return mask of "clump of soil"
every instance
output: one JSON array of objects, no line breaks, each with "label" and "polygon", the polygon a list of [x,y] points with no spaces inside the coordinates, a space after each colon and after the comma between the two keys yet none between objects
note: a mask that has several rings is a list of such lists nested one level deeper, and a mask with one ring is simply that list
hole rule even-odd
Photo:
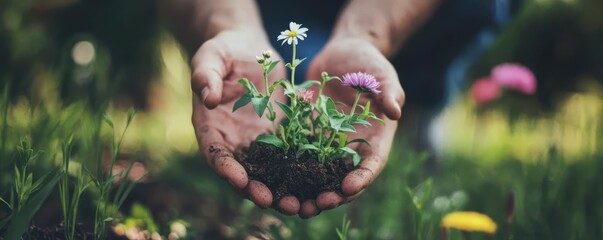
[{"label": "clump of soil", "polygon": [[236,156],[237,160],[243,165],[249,176],[250,180],[256,180],[265,184],[271,191],[276,201],[287,195],[292,195],[296,197],[301,201],[308,199],[315,199],[321,192],[332,191],[341,193],[341,183],[343,179],[348,173],[354,169],[351,159],[347,158],[334,159],[323,164],[320,163],[316,154],[306,153],[297,158],[295,149],[291,149],[286,153],[281,149],[271,145],[259,142],[253,142],[249,148],[243,149]]}]

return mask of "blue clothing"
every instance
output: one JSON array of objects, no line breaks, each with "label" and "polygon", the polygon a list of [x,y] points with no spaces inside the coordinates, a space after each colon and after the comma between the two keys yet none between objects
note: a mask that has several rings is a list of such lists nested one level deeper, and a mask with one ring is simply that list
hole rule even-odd
[{"label": "blue clothing", "polygon": [[[509,0],[447,0],[438,8],[429,21],[406,41],[395,58],[391,60],[398,73],[402,85],[407,95],[407,104],[416,105],[423,107],[440,108],[457,93],[461,90],[466,77],[465,73],[471,64],[492,41],[498,27],[509,19]],[[288,24],[291,20],[309,28],[308,37],[297,49],[298,56],[307,57],[306,61],[299,66],[297,79],[304,79],[308,66],[312,59],[326,43],[337,16],[345,1],[294,1],[265,0],[259,2],[265,27],[277,51],[289,62],[291,57],[291,45],[281,45],[276,39],[280,32],[288,28]]]}]

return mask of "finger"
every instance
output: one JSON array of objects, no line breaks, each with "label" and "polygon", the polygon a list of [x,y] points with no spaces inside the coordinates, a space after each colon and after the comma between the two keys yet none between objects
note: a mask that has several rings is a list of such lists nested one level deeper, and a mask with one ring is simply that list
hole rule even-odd
[{"label": "finger", "polygon": [[200,97],[196,95],[193,95],[193,108],[192,121],[199,148],[204,156],[207,158],[208,162],[212,165],[212,161],[220,157],[228,156],[229,157],[233,157],[231,149],[234,146],[226,146],[224,138],[224,134],[218,130],[214,128],[207,126],[207,121],[203,121],[203,112],[199,109],[204,107],[200,105],[199,99]]},{"label": "finger", "polygon": [[319,194],[316,201],[316,204],[319,210],[326,210],[334,208],[340,205],[343,201],[343,197],[340,195],[334,192],[324,192],[320,194]]},{"label": "finger", "polygon": [[268,188],[267,186],[260,182],[259,181],[251,180],[248,185],[246,189],[246,191],[248,195],[250,200],[254,202],[255,204],[261,208],[266,208],[270,207],[271,204],[272,206],[273,197],[271,192]]},{"label": "finger", "polygon": [[[229,148],[224,145],[224,139],[222,135],[218,130],[207,127],[193,121],[195,128],[195,132],[199,145],[199,147],[206,158],[210,166],[221,176],[236,188],[241,189],[245,188],[248,183],[248,176],[242,165],[234,159],[232,152]],[[194,111],[194,119],[198,117],[199,111]]]},{"label": "finger", "polygon": [[381,109],[386,115],[389,119],[393,120],[397,120],[401,118],[402,112],[402,107],[405,101],[405,93],[400,84],[397,75],[393,74],[392,76],[387,77],[387,79],[383,81],[381,88],[383,92],[377,95],[377,102]]},{"label": "finger", "polygon": [[358,168],[352,171],[346,176],[342,182],[342,191],[345,196],[350,196],[354,195],[358,193],[370,185],[375,178],[381,171],[386,161],[381,157],[375,154],[372,154],[362,160]]},{"label": "finger", "polygon": [[248,176],[245,170],[242,165],[237,162],[234,158],[228,157],[220,157],[214,161],[214,168],[217,173],[224,178],[231,184],[237,188],[242,189],[246,187],[248,183]]},{"label": "finger", "polygon": [[199,96],[206,107],[213,110],[221,101],[223,85],[223,79],[226,74],[226,67],[217,46],[211,42],[204,43],[193,58],[191,62],[192,73],[191,80],[191,86],[195,94]]},{"label": "finger", "polygon": [[306,219],[317,215],[321,212],[320,211],[317,206],[315,200],[307,200],[303,202],[300,209],[299,215],[302,219]]},{"label": "finger", "polygon": [[278,210],[284,214],[289,215],[294,215],[298,213],[300,209],[300,204],[299,200],[295,197],[290,195],[286,195],[288,196],[285,196],[278,202],[277,209]]}]

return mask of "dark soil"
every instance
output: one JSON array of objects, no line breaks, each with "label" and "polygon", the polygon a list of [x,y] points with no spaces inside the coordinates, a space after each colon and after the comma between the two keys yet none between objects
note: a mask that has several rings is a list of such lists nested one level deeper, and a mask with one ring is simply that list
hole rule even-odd
[{"label": "dark soil", "polygon": [[[35,225],[31,225],[28,231],[23,235],[22,240],[61,240],[65,239],[65,229],[63,225],[59,224],[58,226],[48,227],[40,227]],[[82,226],[76,228],[75,235],[74,239],[91,240],[95,239],[93,233],[86,231]]]},{"label": "dark soil", "polygon": [[[58,225],[50,227],[40,227],[34,224],[31,225],[26,233],[22,236],[22,240],[65,240],[65,229],[62,223]],[[83,240],[94,240],[94,234],[86,229],[81,224],[76,227],[74,239]],[[112,240],[125,239],[114,235],[110,230],[107,239]],[[4,240],[1,236],[0,240]]]},{"label": "dark soil", "polygon": [[256,180],[265,184],[271,191],[276,201],[287,195],[292,195],[296,197],[301,201],[308,199],[315,199],[321,193],[327,191],[332,191],[341,193],[341,183],[343,179],[350,171],[354,169],[351,159],[334,159],[322,165],[318,160],[316,154],[304,154],[297,158],[294,149],[285,154],[283,150],[268,144],[257,142],[253,142],[250,147],[242,150],[236,157],[246,170],[251,180]]}]

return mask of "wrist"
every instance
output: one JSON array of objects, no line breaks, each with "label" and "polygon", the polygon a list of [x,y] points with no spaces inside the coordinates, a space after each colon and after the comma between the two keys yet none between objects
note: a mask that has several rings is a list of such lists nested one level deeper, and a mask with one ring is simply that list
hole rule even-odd
[{"label": "wrist", "polygon": [[243,31],[260,35],[265,35],[265,33],[258,9],[254,1],[248,0],[243,1],[224,1],[219,4],[211,5],[199,13],[197,21],[202,23],[200,34],[200,40],[203,42],[212,38],[224,31],[232,30]]},{"label": "wrist", "polygon": [[338,23],[330,40],[334,42],[344,40],[357,40],[365,42],[373,46],[381,52],[385,56],[388,58],[394,56],[395,48],[392,39],[392,33],[388,26],[390,24],[384,19],[378,18],[374,18],[370,21],[362,22],[351,19]]},{"label": "wrist", "polygon": [[206,27],[202,37],[202,41],[208,40],[214,37],[220,33],[225,31],[229,31],[244,32],[252,35],[256,35],[266,37],[265,32],[258,19],[257,23],[251,20],[245,21],[239,21],[228,16],[230,15],[218,14],[212,14],[208,18]]}]

